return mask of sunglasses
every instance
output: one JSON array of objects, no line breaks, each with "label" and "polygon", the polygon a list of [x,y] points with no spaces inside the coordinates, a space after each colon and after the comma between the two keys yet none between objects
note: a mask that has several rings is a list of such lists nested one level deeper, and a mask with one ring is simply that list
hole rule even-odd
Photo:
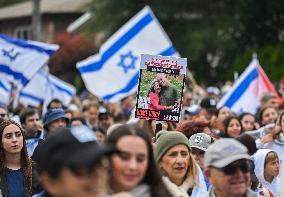
[{"label": "sunglasses", "polygon": [[226,166],[222,168],[220,168],[221,172],[222,170],[225,175],[232,175],[236,173],[238,169],[242,171],[243,173],[247,173],[250,172],[251,168],[251,164],[250,166],[249,162],[241,162],[243,163],[231,164]]},{"label": "sunglasses", "polygon": [[0,113],[0,117],[4,118],[8,115],[6,113]]}]

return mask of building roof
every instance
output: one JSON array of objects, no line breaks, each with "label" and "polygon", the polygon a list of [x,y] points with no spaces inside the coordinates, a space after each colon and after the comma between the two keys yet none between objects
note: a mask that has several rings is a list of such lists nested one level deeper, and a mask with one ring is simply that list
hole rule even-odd
[{"label": "building roof", "polygon": [[[90,0],[41,0],[40,9],[42,14],[48,14],[69,13],[81,13],[84,11],[84,7],[88,2],[89,4]],[[32,0],[28,0],[30,1],[23,2],[0,8],[0,20],[17,18],[31,16],[32,14]]]}]

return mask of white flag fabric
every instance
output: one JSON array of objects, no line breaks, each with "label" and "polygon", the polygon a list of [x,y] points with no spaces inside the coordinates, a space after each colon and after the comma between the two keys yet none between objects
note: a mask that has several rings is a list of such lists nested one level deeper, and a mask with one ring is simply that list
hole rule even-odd
[{"label": "white flag fabric", "polygon": [[9,82],[4,79],[0,79],[0,104],[6,106],[8,104],[12,89],[12,86]]},{"label": "white flag fabric", "polygon": [[129,95],[137,90],[139,76],[140,62],[140,54],[148,54],[168,56],[179,56],[168,37],[149,7],[146,6],[115,33],[101,46],[99,53],[84,60],[78,63],[77,67],[80,72],[86,86],[89,91],[103,100],[111,102],[117,102],[122,98]]},{"label": "white flag fabric", "polygon": [[46,71],[42,68],[35,75],[29,83],[23,89],[20,93],[20,97],[19,98],[20,102],[26,105],[37,106],[41,105],[39,104],[49,103],[52,99],[56,98],[60,100],[65,106],[69,105],[70,102],[72,98],[76,93],[75,87],[52,75]]},{"label": "white flag fabric", "polygon": [[270,81],[261,67],[257,58],[254,58],[246,69],[234,84],[232,88],[222,97],[217,106],[219,108],[223,106],[226,106],[239,115],[240,113],[245,112],[249,112],[255,114],[257,110],[260,106],[260,100],[264,92],[269,92],[277,96],[280,102],[281,99],[277,93],[273,85]]},{"label": "white flag fabric", "polygon": [[46,64],[50,57],[59,47],[56,45],[47,44],[33,41],[29,41],[12,38],[7,36],[3,34],[0,34],[0,75],[1,79],[5,79],[12,83],[16,86],[18,90],[22,89],[29,81],[38,70],[45,64]]}]

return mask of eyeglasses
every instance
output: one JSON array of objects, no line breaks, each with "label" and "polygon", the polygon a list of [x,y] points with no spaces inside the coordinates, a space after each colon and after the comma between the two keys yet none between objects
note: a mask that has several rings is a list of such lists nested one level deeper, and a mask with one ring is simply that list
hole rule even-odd
[{"label": "eyeglasses", "polygon": [[230,176],[228,175],[232,175],[236,173],[239,168],[243,173],[247,173],[250,172],[251,168],[250,164],[247,162],[241,162],[243,163],[231,164],[226,166],[222,168],[220,168],[221,172],[222,170],[224,174]]},{"label": "eyeglasses", "polygon": [[5,113],[0,113],[0,117],[3,118],[7,117],[7,114]]}]

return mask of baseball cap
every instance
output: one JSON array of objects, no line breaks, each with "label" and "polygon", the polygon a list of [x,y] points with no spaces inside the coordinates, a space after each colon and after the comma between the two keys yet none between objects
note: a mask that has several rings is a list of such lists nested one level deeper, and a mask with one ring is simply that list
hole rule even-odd
[{"label": "baseball cap", "polygon": [[196,115],[200,112],[200,108],[199,105],[192,105],[188,107],[185,107],[184,110],[184,114],[195,115]]},{"label": "baseball cap", "polygon": [[99,110],[99,115],[98,116],[99,120],[107,117],[111,116],[111,114],[106,108],[100,107]]},{"label": "baseball cap", "polygon": [[225,138],[223,139],[218,140],[211,145],[209,147],[205,153],[205,166],[212,166],[218,168],[222,168],[235,161],[242,159],[250,159],[250,157],[247,152],[247,148],[242,144],[238,141],[234,139]]},{"label": "baseball cap", "polygon": [[76,126],[78,127],[66,128],[60,128],[56,129],[56,132],[52,132],[46,139],[39,144],[34,154],[35,161],[38,165],[40,171],[48,171],[55,167],[62,166],[72,168],[89,167],[98,162],[105,156],[118,151],[114,147],[106,146],[100,146],[96,141],[95,133],[89,129],[85,126]]},{"label": "baseball cap", "polygon": [[214,98],[208,97],[207,98],[203,98],[200,103],[200,105],[202,108],[209,109],[216,109],[217,103],[217,102]]},{"label": "baseball cap", "polygon": [[191,148],[195,148],[205,151],[207,151],[208,147],[212,144],[212,139],[208,134],[202,133],[198,133],[193,135],[189,138],[189,143]]},{"label": "baseball cap", "polygon": [[218,95],[220,94],[220,92],[219,88],[212,86],[211,86],[206,89],[209,94],[213,94]]}]

